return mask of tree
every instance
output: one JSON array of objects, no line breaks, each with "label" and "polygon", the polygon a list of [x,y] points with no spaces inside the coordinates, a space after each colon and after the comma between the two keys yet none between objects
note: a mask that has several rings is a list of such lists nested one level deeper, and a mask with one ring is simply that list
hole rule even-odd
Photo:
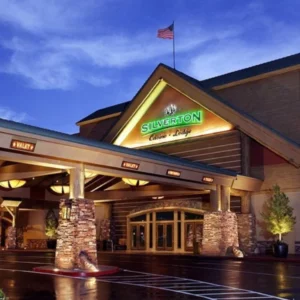
[{"label": "tree", "polygon": [[0,300],[5,300],[6,298],[6,297],[3,291],[2,290],[1,288],[0,290]]},{"label": "tree", "polygon": [[276,184],[273,188],[273,194],[271,198],[267,201],[266,206],[266,211],[260,214],[265,222],[267,227],[265,228],[274,235],[278,234],[278,240],[281,241],[282,239],[282,234],[285,234],[293,230],[293,226],[294,226],[296,222],[296,218],[293,214],[293,208],[289,204],[289,199],[285,193],[281,192],[280,187]]},{"label": "tree", "polygon": [[56,230],[58,225],[58,221],[53,210],[51,208],[47,213],[46,218],[45,231],[46,237],[47,235],[50,239],[54,239],[56,235]]}]

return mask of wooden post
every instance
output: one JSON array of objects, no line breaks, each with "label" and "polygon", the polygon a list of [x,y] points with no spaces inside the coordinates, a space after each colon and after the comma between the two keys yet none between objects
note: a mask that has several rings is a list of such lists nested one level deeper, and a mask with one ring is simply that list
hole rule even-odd
[{"label": "wooden post", "polygon": [[156,251],[157,237],[156,222],[156,212],[153,212],[153,216],[151,217],[153,217],[152,222],[153,226],[152,224],[153,228],[152,233],[153,240],[152,244],[153,248],[152,246],[152,251]]},{"label": "wooden post", "polygon": [[251,196],[250,192],[244,192],[246,193],[242,196],[241,201],[241,210],[242,214],[250,214],[251,212]]},{"label": "wooden post", "polygon": [[176,210],[174,210],[174,240],[173,238],[174,242],[174,246],[173,244],[174,247],[173,247],[175,254],[178,250],[178,211]]},{"label": "wooden post", "polygon": [[221,190],[221,194],[222,210],[223,212],[230,211],[230,192],[231,188],[226,186],[222,186]]},{"label": "wooden post", "polygon": [[145,240],[146,246],[146,251],[149,251],[150,249],[150,213],[147,213],[146,216],[146,236],[145,234],[146,238]]},{"label": "wooden post", "polygon": [[70,169],[70,191],[69,198],[72,199],[84,199],[84,186],[85,182],[84,171],[84,166],[82,163],[80,164],[74,168]]},{"label": "wooden post", "polygon": [[242,174],[246,176],[249,176],[250,174],[250,138],[246,135],[243,133],[241,133],[241,141],[242,159]]}]

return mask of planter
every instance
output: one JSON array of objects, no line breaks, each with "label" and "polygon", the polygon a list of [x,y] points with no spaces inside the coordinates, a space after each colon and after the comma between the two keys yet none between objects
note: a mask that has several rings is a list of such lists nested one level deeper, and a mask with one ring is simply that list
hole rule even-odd
[{"label": "planter", "polygon": [[51,239],[47,240],[47,248],[50,249],[56,249],[56,243],[57,243],[56,239]]},{"label": "planter", "polygon": [[277,241],[277,242],[273,244],[273,253],[275,257],[286,258],[288,254],[288,244],[285,243],[280,241]]}]

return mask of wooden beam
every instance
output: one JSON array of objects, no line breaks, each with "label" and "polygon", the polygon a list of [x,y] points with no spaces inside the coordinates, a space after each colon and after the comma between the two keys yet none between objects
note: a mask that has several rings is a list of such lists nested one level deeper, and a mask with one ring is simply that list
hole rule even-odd
[{"label": "wooden beam", "polygon": [[0,167],[0,181],[4,181],[16,179],[23,179],[36,177],[48,175],[61,173],[62,171],[58,169],[49,168],[41,166],[28,165],[22,164],[11,164],[13,165],[3,166],[5,167]]},{"label": "wooden beam", "polygon": [[11,151],[6,151],[0,150],[0,160],[15,162],[31,165],[41,166],[60,169],[64,169],[66,170],[76,166],[77,165],[69,161],[63,161],[60,159],[51,158],[45,157],[41,157],[24,153],[18,153]]},{"label": "wooden beam", "polygon": [[183,181],[179,178],[175,178],[171,177],[170,178],[157,176],[150,174],[145,174],[137,173],[125,170],[116,170],[103,167],[95,166],[90,166],[86,165],[86,169],[93,172],[109,176],[122,177],[132,178],[141,180],[145,180],[151,182],[162,184],[167,184],[180,186],[182,187],[200,190],[204,189],[215,190],[215,185],[211,185],[199,183],[195,182]]},{"label": "wooden beam", "polygon": [[194,195],[201,194],[201,191],[191,190],[166,190],[162,189],[160,190],[156,189],[150,190],[152,189],[142,189],[141,187],[141,190],[128,190],[124,191],[116,190],[89,192],[86,193],[86,198],[88,199],[99,200],[123,200],[137,198],[164,196],[166,197],[171,196],[177,196]]}]

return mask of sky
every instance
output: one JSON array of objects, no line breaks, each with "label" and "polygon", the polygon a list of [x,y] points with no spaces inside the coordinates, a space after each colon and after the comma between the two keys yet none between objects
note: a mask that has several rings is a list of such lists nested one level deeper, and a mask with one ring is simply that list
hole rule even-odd
[{"label": "sky", "polygon": [[75,133],[79,130],[75,123],[96,110],[132,99],[159,63],[163,63],[172,66],[172,40],[157,39],[157,30],[168,26],[175,20],[176,69],[198,79],[205,79],[300,52],[300,0],[294,0],[171,0],[153,0],[149,1],[137,0],[53,0],[46,1],[34,0],[0,0],[0,118],[12,120],[67,133]]}]

